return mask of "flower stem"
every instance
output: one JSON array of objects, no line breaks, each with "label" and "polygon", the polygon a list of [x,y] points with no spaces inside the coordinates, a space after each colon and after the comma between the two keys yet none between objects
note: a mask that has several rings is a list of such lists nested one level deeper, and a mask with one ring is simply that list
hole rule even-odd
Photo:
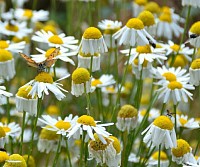
[{"label": "flower stem", "polygon": [[160,167],[160,159],[161,149],[161,145],[160,143],[159,148],[158,161],[158,167]]},{"label": "flower stem", "polygon": [[27,112],[23,111],[23,119],[22,126],[21,139],[20,147],[20,151],[19,152],[21,156],[23,152],[23,150],[22,152],[23,140],[24,135],[25,123],[26,113]]},{"label": "flower stem", "polygon": [[60,137],[57,149],[55,158],[53,163],[53,167],[56,167],[57,162],[59,158],[59,156],[61,145],[62,139],[62,135],[60,135]]},{"label": "flower stem", "polygon": [[161,111],[161,114],[159,115],[163,115],[163,113],[166,107],[166,103],[163,103]]},{"label": "flower stem", "polygon": [[81,144],[80,157],[80,162],[79,166],[82,167],[83,165],[82,166],[83,160],[84,146],[85,135],[85,131],[84,133],[83,131]]},{"label": "flower stem", "polygon": [[33,3],[32,10],[36,10],[37,5],[37,1],[39,0],[34,0]]},{"label": "flower stem", "polygon": [[115,70],[116,74],[116,83],[118,86],[119,80],[119,78],[118,74],[119,76],[118,67],[118,52],[117,48],[114,49],[115,57],[115,62],[116,72]]},{"label": "flower stem", "polygon": [[[6,100],[7,101],[6,108],[7,119],[7,123],[10,123],[10,106],[9,97],[7,97]],[[6,79],[4,80],[5,84],[6,90],[9,91],[9,84],[7,80]]]},{"label": "flower stem", "polygon": [[87,92],[86,88],[86,84],[84,84],[84,90],[87,102],[87,106],[86,111],[87,109],[87,115],[90,115],[90,111],[91,107],[90,97],[88,93]]},{"label": "flower stem", "polygon": [[89,73],[90,71],[90,77],[92,75],[92,71],[93,65],[92,67],[93,61],[93,55],[91,55],[90,68]]},{"label": "flower stem", "polygon": [[72,167],[71,158],[68,145],[68,141],[66,139],[66,147],[67,155],[69,163],[69,166]]},{"label": "flower stem", "polygon": [[110,36],[110,45],[108,59],[108,65],[107,66],[108,70],[108,74],[110,74],[111,61],[112,53],[112,41],[113,39],[111,33]]},{"label": "flower stem", "polygon": [[174,109],[175,121],[175,132],[177,132],[177,115],[176,111],[177,105],[174,105]]},{"label": "flower stem", "polygon": [[48,167],[49,162],[50,158],[50,153],[51,153],[50,151],[47,155],[45,167]]}]

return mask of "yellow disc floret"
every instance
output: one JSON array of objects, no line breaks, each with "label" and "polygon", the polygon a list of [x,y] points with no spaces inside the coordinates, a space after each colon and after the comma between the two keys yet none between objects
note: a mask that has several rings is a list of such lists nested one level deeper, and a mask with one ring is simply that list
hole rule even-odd
[{"label": "yellow disc floret", "polygon": [[68,122],[62,121],[64,120],[59,120],[55,125],[57,128],[67,130],[71,127],[71,124]]},{"label": "yellow disc floret", "polygon": [[126,25],[128,28],[132,28],[138,30],[144,29],[144,25],[142,21],[140,19],[136,18],[132,18],[131,19],[130,18],[126,24]]},{"label": "yellow disc floret", "polygon": [[[145,58],[143,64],[142,62],[142,67],[146,68],[148,64],[148,62]],[[134,58],[134,63],[137,67],[138,66],[139,62],[138,58],[137,58],[135,60]]]},{"label": "yellow disc floret", "polygon": [[[160,160],[164,161],[168,159],[167,156],[167,154],[165,152],[161,151],[160,154]],[[159,151],[157,151],[154,153],[153,154],[151,157],[155,160],[158,160],[159,156]]]},{"label": "yellow disc floret", "polygon": [[173,73],[169,72],[166,72],[161,76],[165,77],[166,80],[170,82],[175,81],[176,81],[176,77]]},{"label": "yellow disc floret", "polygon": [[152,52],[151,49],[150,45],[146,45],[144,46],[137,46],[136,51],[136,52],[141,53],[151,53]]},{"label": "yellow disc floret", "polygon": [[[184,55],[180,54],[178,55],[177,55],[174,62],[172,66],[176,68],[178,67],[182,67],[183,69],[187,64],[188,66],[188,61],[185,57]],[[171,64],[172,58],[170,58],[168,62],[169,66]]]},{"label": "yellow disc floret", "polygon": [[95,79],[91,82],[91,86],[95,86],[96,88],[97,85],[101,85],[102,83],[99,79]]},{"label": "yellow disc floret", "polygon": [[95,53],[92,55],[89,53],[86,54],[80,51],[79,54],[80,56],[85,57],[89,57],[93,56],[97,57],[101,54],[98,53]]},{"label": "yellow disc floret", "polygon": [[2,163],[9,159],[9,156],[6,152],[0,151],[0,163]]},{"label": "yellow disc floret", "polygon": [[20,88],[19,88],[17,93],[17,97],[18,96],[28,99],[32,99],[32,97],[33,96],[29,95],[30,90],[31,92],[32,86],[24,86]]},{"label": "yellow disc floret", "polygon": [[63,40],[57,35],[55,35],[51,36],[48,40],[50,42],[56,44],[63,44]]},{"label": "yellow disc floret", "polygon": [[1,126],[0,129],[0,138],[2,138],[6,136],[6,134],[3,128]]},{"label": "yellow disc floret", "polygon": [[88,70],[84,68],[77,68],[72,74],[72,79],[75,84],[80,84],[85,83],[90,80],[90,74]]},{"label": "yellow disc floret", "polygon": [[172,90],[177,89],[181,89],[183,87],[181,83],[177,81],[173,81],[168,84],[168,88]]},{"label": "yellow disc floret", "polygon": [[52,140],[56,140],[60,137],[58,136],[60,135],[56,134],[56,131],[53,131],[46,129],[45,128],[53,128],[51,126],[47,126],[44,128],[41,130],[39,138],[41,139]]},{"label": "yellow disc floret", "polygon": [[123,118],[129,118],[136,117],[138,114],[137,108],[136,110],[132,105],[127,105],[129,104],[122,106],[119,112],[118,113],[118,117]]},{"label": "yellow disc floret", "polygon": [[25,9],[23,15],[25,17],[28,19],[31,19],[33,16],[33,11],[29,9]]},{"label": "yellow disc floret", "polygon": [[119,152],[120,154],[121,148],[120,142],[116,137],[112,136],[109,136],[109,140],[110,138],[113,142],[113,144],[112,142],[113,146],[115,149],[118,155]]},{"label": "yellow disc floret", "polygon": [[2,127],[6,134],[7,133],[11,131],[11,129],[9,127],[5,126]]},{"label": "yellow disc floret", "polygon": [[169,117],[165,116],[160,116],[154,120],[153,124],[158,127],[162,129],[168,130],[172,130],[173,128],[173,124]]},{"label": "yellow disc floret", "polygon": [[12,53],[6,50],[2,49],[0,49],[0,62],[3,62],[8,61],[13,59]]},{"label": "yellow disc floret", "polygon": [[102,37],[102,35],[99,29],[94,27],[90,27],[86,29],[83,35],[83,38],[88,39],[98,39]]},{"label": "yellow disc floret", "polygon": [[180,50],[180,45],[175,44],[169,47],[174,51],[177,52]]},{"label": "yellow disc floret", "polygon": [[5,49],[9,47],[9,44],[6,42],[8,41],[0,40],[0,49]]},{"label": "yellow disc floret", "polygon": [[18,32],[19,31],[19,27],[15,25],[11,24],[7,24],[5,28],[10,31],[14,32]]},{"label": "yellow disc floret", "polygon": [[45,32],[47,32],[49,31],[56,35],[57,33],[57,31],[55,27],[51,25],[47,25],[42,28]]},{"label": "yellow disc floret", "polygon": [[53,79],[51,75],[50,74],[45,72],[43,72],[39,73],[35,78],[35,81],[47,83],[51,83],[52,84],[53,83]]},{"label": "yellow disc floret", "polygon": [[96,124],[93,117],[86,115],[82,115],[82,116],[78,118],[77,122],[84,125],[95,126],[96,126]]},{"label": "yellow disc floret", "polygon": [[186,141],[182,139],[178,139],[177,142],[177,147],[176,148],[172,148],[172,152],[174,156],[179,157],[181,157],[190,152],[190,146],[187,141]]},{"label": "yellow disc floret", "polygon": [[50,115],[59,115],[60,113],[60,112],[59,108],[55,105],[49,105],[47,109],[46,108],[46,112]]},{"label": "yellow disc floret", "polygon": [[22,156],[18,154],[13,154],[9,156],[9,158],[5,163],[3,167],[27,167],[26,162]]},{"label": "yellow disc floret", "polygon": [[151,13],[156,14],[160,13],[161,10],[159,6],[156,2],[150,2],[146,4],[144,10],[150,11]]},{"label": "yellow disc floret", "polygon": [[196,22],[191,26],[191,27],[189,31],[198,35],[200,35],[200,21]]},{"label": "yellow disc floret", "polygon": [[191,68],[194,69],[200,69],[200,57],[199,59],[195,59],[191,64]]},{"label": "yellow disc floret", "polygon": [[30,167],[36,167],[35,161],[34,157],[30,155],[29,157],[29,161],[28,158],[28,155],[23,155],[24,160],[25,158],[26,163],[28,159],[28,162],[27,166]]},{"label": "yellow disc floret", "polygon": [[171,14],[166,13],[162,13],[159,18],[160,21],[171,23],[172,22],[172,18]]},{"label": "yellow disc floret", "polygon": [[143,6],[147,4],[148,0],[135,0],[134,2],[139,5],[142,6]]},{"label": "yellow disc floret", "polygon": [[106,150],[107,147],[110,143],[112,141],[106,138],[103,138],[106,140],[107,144],[103,144],[101,140],[99,138],[97,134],[95,132],[94,136],[95,140],[94,141],[90,141],[90,143],[89,143],[91,148],[96,151],[102,150]]},{"label": "yellow disc floret", "polygon": [[183,127],[188,121],[186,120],[188,119],[181,118],[179,118],[179,121]]},{"label": "yellow disc floret", "polygon": [[154,17],[152,13],[148,11],[144,11],[140,13],[138,17],[142,22],[143,22],[144,26],[151,26],[155,24],[155,20]]}]

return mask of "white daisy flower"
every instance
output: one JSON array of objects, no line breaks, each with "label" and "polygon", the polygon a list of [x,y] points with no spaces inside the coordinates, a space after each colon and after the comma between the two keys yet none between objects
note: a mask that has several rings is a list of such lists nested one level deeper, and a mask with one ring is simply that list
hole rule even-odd
[{"label": "white daisy flower", "polygon": [[200,35],[199,31],[200,25],[200,21],[198,21],[194,23],[191,27],[189,31],[189,40],[188,40],[192,46],[197,47],[195,48],[199,48],[200,46]]},{"label": "white daisy flower", "polygon": [[200,128],[199,122],[197,120],[196,122],[194,118],[190,118],[190,120],[187,115],[177,115],[176,119],[177,117],[177,126],[179,127],[191,129],[195,129]]},{"label": "white daisy flower", "polygon": [[136,18],[131,18],[133,19],[129,19],[125,26],[115,33],[113,36],[117,41],[118,39],[119,45],[125,44],[123,45],[129,45],[133,47],[134,46],[137,44],[138,45],[143,45],[152,43],[155,44],[156,42],[148,33],[144,28],[144,24],[143,23],[140,19]]},{"label": "white daisy flower", "polygon": [[4,41],[6,40],[0,40],[0,49],[4,49],[9,51],[13,53],[18,53],[23,51],[25,47],[26,42],[24,41],[16,43],[10,43],[12,42],[8,40]]},{"label": "white daisy flower", "polygon": [[26,36],[32,32],[32,29],[28,29],[27,27],[27,23],[25,22],[23,22],[19,23],[13,20],[9,22],[8,21],[2,22],[0,22],[0,34],[3,34],[9,36],[15,36],[19,38],[22,38]]},{"label": "white daisy flower", "polygon": [[58,35],[56,35],[51,32],[50,31],[46,32],[43,30],[35,32],[35,35],[33,35],[32,40],[37,42],[44,43],[48,44],[50,46],[48,47],[53,47],[57,48],[59,47],[64,50],[76,50],[78,46],[76,45],[78,42],[78,40],[74,40],[76,39],[72,36],[67,36],[63,33],[62,33]]},{"label": "white daisy flower", "polygon": [[[32,61],[33,59],[36,63],[40,63],[44,61],[54,52],[55,48],[51,48],[46,51],[42,50],[43,49],[36,48],[37,51],[41,53],[42,54],[30,55],[32,57]],[[68,57],[73,56],[77,54],[77,52],[67,52],[67,50],[60,49],[59,54],[55,57],[53,58],[55,59],[59,59],[63,61],[68,62],[73,65],[75,65],[74,61]]]},{"label": "white daisy flower", "polygon": [[190,69],[189,67],[190,79],[190,83],[196,86],[198,86],[200,83],[200,64],[199,66],[200,62],[200,59],[195,59],[191,64]]},{"label": "white daisy flower", "polygon": [[84,54],[88,54],[88,53],[92,55],[94,55],[94,53],[103,53],[108,51],[103,37],[101,33],[98,28],[92,27],[87,28],[84,32],[83,37],[82,35],[82,39],[79,46],[79,51],[83,52]]},{"label": "white daisy flower", "polygon": [[0,147],[3,148],[4,148],[4,146],[6,142],[6,134],[3,128],[0,126]]},{"label": "white daisy flower", "polygon": [[198,0],[182,0],[182,6],[191,6],[197,8],[195,7],[200,7],[200,1]]},{"label": "white daisy flower", "polygon": [[[153,153],[148,161],[148,163],[147,167],[156,167],[158,166],[159,152],[159,151],[157,151]],[[166,153],[162,151],[160,151],[160,162],[160,166],[164,167],[168,167],[169,165],[169,161]]]},{"label": "white daisy flower", "polygon": [[103,144],[107,144],[106,139],[105,141],[104,137],[109,137],[111,134],[106,131],[105,127],[108,126],[113,125],[113,123],[97,124],[101,121],[95,121],[93,117],[87,115],[83,115],[77,119],[76,122],[73,127],[69,128],[68,132],[69,132],[67,136],[69,138],[73,136],[74,138],[79,139],[80,139],[80,135],[83,135],[83,133],[86,133],[85,141],[86,143],[89,139],[94,140],[95,140],[94,135],[94,131],[98,136],[100,140],[101,140]]},{"label": "white daisy flower", "polygon": [[[151,122],[155,119],[160,116],[160,110],[153,108],[151,110],[150,108],[148,119],[149,122]],[[146,109],[143,109],[139,111],[138,116],[138,122],[141,123],[147,111]]]},{"label": "white daisy flower", "polygon": [[149,125],[142,133],[142,135],[145,134],[143,140],[146,144],[150,144],[152,141],[152,146],[156,146],[158,148],[160,145],[165,147],[166,149],[176,147],[176,134],[174,128],[174,126],[172,122],[169,118],[170,117],[164,116],[160,116],[154,120],[154,122]]},{"label": "white daisy flower", "polygon": [[167,81],[166,82],[162,82],[161,88],[160,88],[156,91],[160,93],[158,99],[162,98],[163,102],[163,103],[167,103],[171,98],[173,100],[173,104],[175,104],[175,106],[178,102],[185,101],[183,102],[188,102],[188,96],[191,100],[193,99],[192,96],[194,95],[187,90],[193,90],[195,89],[193,85],[189,84],[188,82],[172,81],[171,82]]},{"label": "white daisy flower", "polygon": [[148,0],[135,0],[133,1],[132,2],[132,6],[133,16],[136,17],[137,17],[139,13],[143,11],[145,6],[148,2]]},{"label": "white daisy flower", "polygon": [[14,13],[15,18],[18,20],[24,21],[29,20],[34,23],[40,21],[46,21],[48,20],[49,12],[44,10],[34,11],[33,11],[29,9],[27,9],[17,8]]},{"label": "white daisy flower", "polygon": [[[41,127],[47,129],[51,131],[55,131],[57,133],[55,134],[60,134],[64,136],[66,136],[68,130],[72,125],[73,127],[73,125],[78,118],[78,116],[76,116],[73,118],[72,119],[73,115],[71,113],[69,116],[64,118],[63,121],[59,116],[58,119],[54,118],[50,117],[52,116],[46,115],[42,115],[42,118],[39,118],[39,121],[44,124],[45,124],[45,126],[45,127]],[[47,128],[46,125],[48,126]]]},{"label": "white daisy flower", "polygon": [[36,95],[39,98],[43,98],[44,94],[49,95],[48,89],[49,90],[55,95],[58,100],[62,100],[65,96],[66,97],[61,91],[68,92],[62,88],[62,84],[57,83],[57,82],[66,78],[70,76],[68,75],[54,82],[52,77],[49,73],[43,72],[41,72],[36,76],[34,80],[32,80],[26,84],[25,83],[26,87],[28,85],[32,86],[32,88],[28,95],[31,95],[33,99]]},{"label": "white daisy flower", "polygon": [[6,91],[5,92],[6,88],[5,86],[0,86],[0,105],[8,103],[7,102],[6,98],[9,97],[11,97],[13,94]]},{"label": "white daisy flower", "polygon": [[98,23],[98,27],[103,30],[114,30],[118,29],[119,30],[122,25],[122,22],[118,21],[114,21],[105,19],[106,20],[102,20],[102,21]]}]

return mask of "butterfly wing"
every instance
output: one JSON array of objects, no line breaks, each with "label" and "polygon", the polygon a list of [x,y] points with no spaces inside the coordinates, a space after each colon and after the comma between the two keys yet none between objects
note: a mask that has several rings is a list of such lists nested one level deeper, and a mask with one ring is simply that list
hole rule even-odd
[{"label": "butterfly wing", "polygon": [[26,55],[22,53],[19,53],[21,57],[22,57],[26,60],[28,65],[34,67],[34,68],[38,68],[38,64],[36,62]]},{"label": "butterfly wing", "polygon": [[55,48],[55,49],[51,54],[45,61],[45,62],[46,67],[50,67],[58,60],[54,59],[52,58],[54,58],[59,54],[60,48]]}]

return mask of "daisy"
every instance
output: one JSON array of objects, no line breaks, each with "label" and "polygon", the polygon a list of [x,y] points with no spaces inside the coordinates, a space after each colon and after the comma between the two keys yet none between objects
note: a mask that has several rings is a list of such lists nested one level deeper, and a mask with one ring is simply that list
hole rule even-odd
[{"label": "daisy", "polygon": [[126,131],[129,133],[131,130],[135,129],[136,125],[137,127],[138,117],[138,113],[137,108],[136,110],[133,106],[129,105],[124,105],[124,107],[123,105],[118,113],[117,119],[116,126],[118,129],[119,130],[123,132]]},{"label": "daisy", "polygon": [[66,78],[70,76],[68,75],[54,82],[52,76],[48,73],[44,72],[40,72],[35,78],[26,84],[24,85],[27,86],[29,85],[33,87],[32,88],[29,93],[28,95],[31,95],[33,99],[36,95],[39,98],[43,98],[44,96],[44,94],[49,95],[48,89],[49,90],[55,95],[58,100],[62,100],[65,96],[61,91],[68,92],[62,88],[62,84],[57,83],[57,82]]},{"label": "daisy", "polygon": [[188,143],[188,142],[182,139],[178,139],[177,142],[177,147],[173,147],[171,150],[172,156],[172,161],[176,162],[178,164],[186,163],[187,162],[194,163],[196,162],[195,158],[192,153],[192,149]]},{"label": "daisy", "polygon": [[4,49],[0,49],[0,72],[1,70],[0,77],[2,77],[4,79],[8,80],[12,79],[15,75],[16,74],[14,61],[12,53]]},{"label": "daisy", "polygon": [[90,27],[85,30],[83,35],[82,38],[81,42],[79,46],[79,50],[85,54],[86,54],[90,53],[88,54],[94,55],[94,53],[103,53],[108,51],[103,37],[101,33],[98,28],[92,27]]},{"label": "daisy", "polygon": [[14,166],[27,167],[26,162],[22,156],[18,154],[14,154],[10,155],[8,160],[6,160],[5,165],[4,163],[3,167]]},{"label": "daisy", "polygon": [[[59,116],[58,119],[53,118],[50,116],[46,115],[42,115],[42,120],[40,117],[39,120],[40,122],[46,125],[46,126],[42,128],[45,128],[51,131],[55,131],[57,133],[55,134],[60,134],[64,136],[66,136],[68,128],[69,129],[72,125],[73,127],[74,122],[77,120],[78,116],[75,116],[74,119],[71,113],[69,116],[64,118],[63,121]],[[48,127],[48,128],[46,127],[47,125]]]},{"label": "daisy", "polygon": [[123,45],[129,45],[133,47],[134,46],[137,44],[138,45],[143,45],[153,43],[155,44],[156,42],[147,32],[144,28],[144,24],[143,23],[140,19],[136,18],[131,18],[133,19],[129,19],[125,26],[114,34],[113,36],[115,39],[119,41],[119,45],[125,44]]},{"label": "daisy", "polygon": [[[32,61],[33,59],[36,63],[40,63],[44,61],[54,52],[55,48],[51,48],[46,51],[42,50],[43,49],[36,48],[37,51],[41,53],[42,54],[30,55],[32,57]],[[59,59],[63,61],[68,62],[73,65],[75,65],[74,61],[68,57],[73,56],[77,54],[77,52],[67,52],[67,50],[63,49],[62,48],[59,52],[59,54],[53,59]]]},{"label": "daisy", "polygon": [[[157,151],[153,153],[148,162],[148,163],[147,167],[156,167],[158,164],[159,155],[159,151]],[[166,153],[162,151],[160,153],[160,166],[164,167],[168,167],[169,165],[169,161]]]},{"label": "daisy", "polygon": [[190,118],[190,120],[187,115],[177,115],[177,126],[179,127],[191,129],[196,129],[200,127],[199,123],[197,120],[196,122],[194,118]]},{"label": "daisy", "polygon": [[195,48],[199,48],[200,46],[200,35],[199,37],[200,34],[199,29],[200,25],[200,21],[196,22],[195,22],[191,27],[189,31],[189,40],[188,40],[192,46],[197,47]]},{"label": "daisy", "polygon": [[160,145],[165,147],[166,149],[176,147],[176,134],[174,128],[174,126],[172,122],[169,118],[170,117],[164,116],[160,116],[154,120],[154,122],[149,125],[142,133],[142,135],[145,134],[143,141],[147,144],[148,144],[152,143],[152,147],[153,146],[159,147]]},{"label": "daisy", "polygon": [[84,68],[77,68],[72,74],[72,82],[71,91],[72,95],[75,95],[76,97],[80,96],[85,93],[88,93],[92,91],[91,86],[91,79],[90,74],[88,70]]},{"label": "daisy", "polygon": [[32,32],[32,29],[28,29],[27,27],[27,23],[26,22],[22,22],[20,23],[13,20],[9,22],[8,21],[2,22],[0,22],[0,34],[3,34],[9,36],[15,36],[19,38],[22,38],[26,36]]},{"label": "daisy", "polygon": [[0,129],[0,147],[3,148],[4,148],[4,147],[6,140],[6,134],[3,128],[1,126]]},{"label": "daisy", "polygon": [[195,59],[191,64],[190,69],[189,67],[190,79],[190,83],[196,86],[199,86],[200,82],[200,59]]},{"label": "daisy", "polygon": [[75,50],[77,49],[77,45],[76,45],[78,42],[78,40],[74,40],[76,39],[72,36],[67,36],[63,33],[62,33],[58,35],[56,35],[51,32],[50,31],[46,32],[43,30],[35,32],[35,35],[33,35],[32,40],[37,42],[44,43],[48,44],[50,46],[48,47],[53,47],[57,48],[59,47],[64,50],[68,49],[67,50],[69,51],[70,50]]},{"label": "daisy", "polygon": [[159,7],[158,3],[150,1],[151,2],[149,2],[144,6],[144,10],[151,12],[156,18],[160,13],[161,11],[160,5]]},{"label": "daisy", "polygon": [[135,17],[137,17],[139,13],[143,11],[144,10],[144,6],[148,3],[148,0],[135,0],[133,1],[132,1],[133,15]]},{"label": "daisy", "polygon": [[[160,116],[160,111],[158,109],[152,108],[149,112],[148,117],[148,121],[151,122],[155,119]],[[144,118],[144,116],[145,116],[147,111],[145,110],[147,109],[143,109],[139,111],[138,116],[138,122],[141,123]]]},{"label": "daisy", "polygon": [[197,8],[195,7],[200,7],[200,1],[198,0],[182,0],[182,6],[191,6]]},{"label": "daisy", "polygon": [[37,11],[33,11],[29,9],[25,9],[19,8],[15,10],[14,15],[16,19],[21,21],[30,20],[34,23],[40,21],[47,21],[48,19],[49,12],[47,11],[41,10]]},{"label": "daisy", "polygon": [[95,121],[93,117],[87,115],[83,115],[77,119],[75,124],[73,125],[75,126],[70,127],[68,131],[69,132],[67,136],[69,138],[73,136],[74,138],[79,139],[80,139],[80,135],[83,135],[83,133],[86,133],[85,142],[86,142],[90,139],[94,141],[95,140],[94,136],[93,131],[97,134],[99,138],[102,142],[104,144],[106,144],[107,143],[104,137],[109,137],[111,134],[106,131],[105,126],[109,126],[114,124],[113,123],[97,124],[101,121]]},{"label": "daisy", "polygon": [[9,51],[13,53],[18,53],[23,51],[25,47],[25,43],[26,45],[25,41],[20,42],[16,43],[11,43],[11,41],[7,40],[8,41],[2,40],[0,40],[0,49],[4,49]]},{"label": "daisy", "polygon": [[32,89],[32,86],[26,85],[28,86],[24,86],[20,87],[16,95],[16,107],[19,112],[23,112],[23,111],[27,112],[31,115],[36,115],[37,113],[37,104],[38,100],[36,96],[33,97],[33,99],[31,95],[29,95],[29,94]]},{"label": "daisy", "polygon": [[13,94],[6,91],[5,92],[6,88],[5,86],[0,86],[0,105],[5,104],[7,103],[6,98],[7,97],[11,97]]},{"label": "daisy", "polygon": [[104,164],[109,167],[117,167],[121,165],[121,149],[120,142],[116,137],[112,136],[106,138],[105,136],[104,139],[106,142],[106,144],[102,142],[102,141],[97,134],[94,134],[95,141],[93,140],[90,141],[88,147],[89,154],[90,158],[95,159],[97,163],[97,164],[104,165]]}]

